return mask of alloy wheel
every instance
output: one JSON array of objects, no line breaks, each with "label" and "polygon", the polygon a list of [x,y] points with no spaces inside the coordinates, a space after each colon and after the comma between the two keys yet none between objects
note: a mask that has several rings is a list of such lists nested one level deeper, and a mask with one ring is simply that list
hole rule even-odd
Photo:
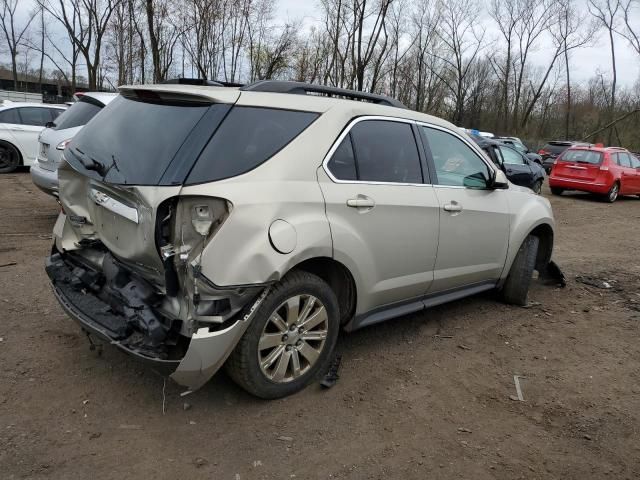
[{"label": "alloy wheel", "polygon": [[615,183],[612,187],[609,193],[609,200],[610,202],[614,202],[617,198],[619,193],[619,187],[617,183]]},{"label": "alloy wheel", "polygon": [[4,170],[9,171],[13,169],[18,166],[18,158],[15,151],[13,149],[6,146],[0,146],[0,170]]},{"label": "alloy wheel", "polygon": [[285,301],[272,312],[261,334],[258,345],[258,359],[262,373],[270,380],[276,383],[284,383],[289,382],[305,374],[316,363],[322,352],[326,342],[329,324],[326,308],[319,299],[311,295],[297,295]]}]

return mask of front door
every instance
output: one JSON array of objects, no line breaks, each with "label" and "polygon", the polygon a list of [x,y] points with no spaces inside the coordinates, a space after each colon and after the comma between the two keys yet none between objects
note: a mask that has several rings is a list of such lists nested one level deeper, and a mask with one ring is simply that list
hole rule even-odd
[{"label": "front door", "polygon": [[358,313],[364,313],[381,306],[421,298],[431,285],[438,243],[439,205],[433,187],[423,182],[423,168],[427,168],[417,148],[412,121],[369,119],[363,117],[352,123],[342,135],[323,167],[318,170],[318,179],[325,199],[327,216],[330,223],[335,259],[345,264],[354,275],[358,289]]},{"label": "front door", "polygon": [[513,183],[522,186],[530,188],[532,187],[533,175],[532,171],[525,157],[518,152],[508,147],[502,146],[497,146],[496,149],[502,160],[502,164],[505,172],[509,180]]},{"label": "front door", "polygon": [[487,186],[493,170],[476,150],[459,136],[435,127],[422,126],[431,169],[435,172],[434,187],[440,206],[440,223],[439,244],[433,282],[429,293],[441,292],[471,285],[499,280],[506,258],[509,236],[509,213],[505,190],[489,190]]}]

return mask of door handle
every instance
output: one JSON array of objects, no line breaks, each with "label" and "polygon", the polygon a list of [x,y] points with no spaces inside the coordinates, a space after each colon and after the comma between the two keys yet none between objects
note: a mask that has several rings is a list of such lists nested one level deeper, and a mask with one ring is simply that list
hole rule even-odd
[{"label": "door handle", "polygon": [[373,208],[375,205],[375,200],[363,195],[359,195],[355,198],[347,199],[346,204],[348,207],[357,208]]},{"label": "door handle", "polygon": [[457,203],[458,202],[453,201],[453,202],[449,204],[445,204],[443,207],[444,210],[448,212],[460,212],[463,210],[462,206]]}]

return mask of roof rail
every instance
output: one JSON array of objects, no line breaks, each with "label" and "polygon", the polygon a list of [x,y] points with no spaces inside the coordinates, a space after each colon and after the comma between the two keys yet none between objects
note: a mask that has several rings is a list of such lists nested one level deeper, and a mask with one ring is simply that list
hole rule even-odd
[{"label": "roof rail", "polygon": [[162,81],[161,84],[177,84],[190,85],[207,86],[230,87],[241,87],[245,84],[229,82],[218,80],[212,80],[197,78],[189,78],[179,77]]},{"label": "roof rail", "polygon": [[407,107],[397,100],[386,96],[358,91],[334,87],[311,84],[302,82],[269,80],[263,80],[241,87],[240,90],[245,91],[266,92],[307,95],[308,94],[315,94],[321,96],[344,98],[354,100],[364,101],[382,105],[406,109]]}]

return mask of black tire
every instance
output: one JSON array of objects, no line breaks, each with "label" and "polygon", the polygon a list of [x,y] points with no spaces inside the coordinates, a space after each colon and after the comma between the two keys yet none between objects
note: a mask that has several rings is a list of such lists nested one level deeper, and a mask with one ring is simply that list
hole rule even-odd
[{"label": "black tire", "polygon": [[564,191],[564,189],[562,188],[554,187],[550,187],[551,193],[554,195],[556,195],[561,196]]},{"label": "black tire", "polygon": [[[337,299],[332,289],[319,277],[304,271],[295,271],[290,273],[280,282],[276,284],[260,306],[247,330],[226,362],[226,369],[231,378],[241,387],[255,396],[266,399],[280,398],[298,392],[325,374],[332,360],[340,326],[340,313]],[[271,380],[261,369],[259,355],[259,342],[265,328],[271,317],[285,301],[299,295],[313,295],[325,307],[327,315],[327,331],[326,338],[319,356],[306,372],[284,383]]]},{"label": "black tire", "polygon": [[603,197],[603,200],[609,203],[614,203],[617,199],[619,196],[620,188],[620,184],[616,181],[612,186],[608,193]]},{"label": "black tire", "polygon": [[21,164],[21,156],[19,152],[15,146],[9,143],[4,141],[0,141],[0,174],[5,173],[10,173],[16,170]]},{"label": "black tire", "polygon": [[532,187],[532,189],[536,194],[540,195],[542,190],[543,180],[542,179],[538,180],[537,180]]},{"label": "black tire", "polygon": [[539,238],[530,234],[524,241],[521,246],[512,265],[501,293],[503,299],[506,303],[523,306],[527,304],[527,297],[535,265],[539,242]]}]

